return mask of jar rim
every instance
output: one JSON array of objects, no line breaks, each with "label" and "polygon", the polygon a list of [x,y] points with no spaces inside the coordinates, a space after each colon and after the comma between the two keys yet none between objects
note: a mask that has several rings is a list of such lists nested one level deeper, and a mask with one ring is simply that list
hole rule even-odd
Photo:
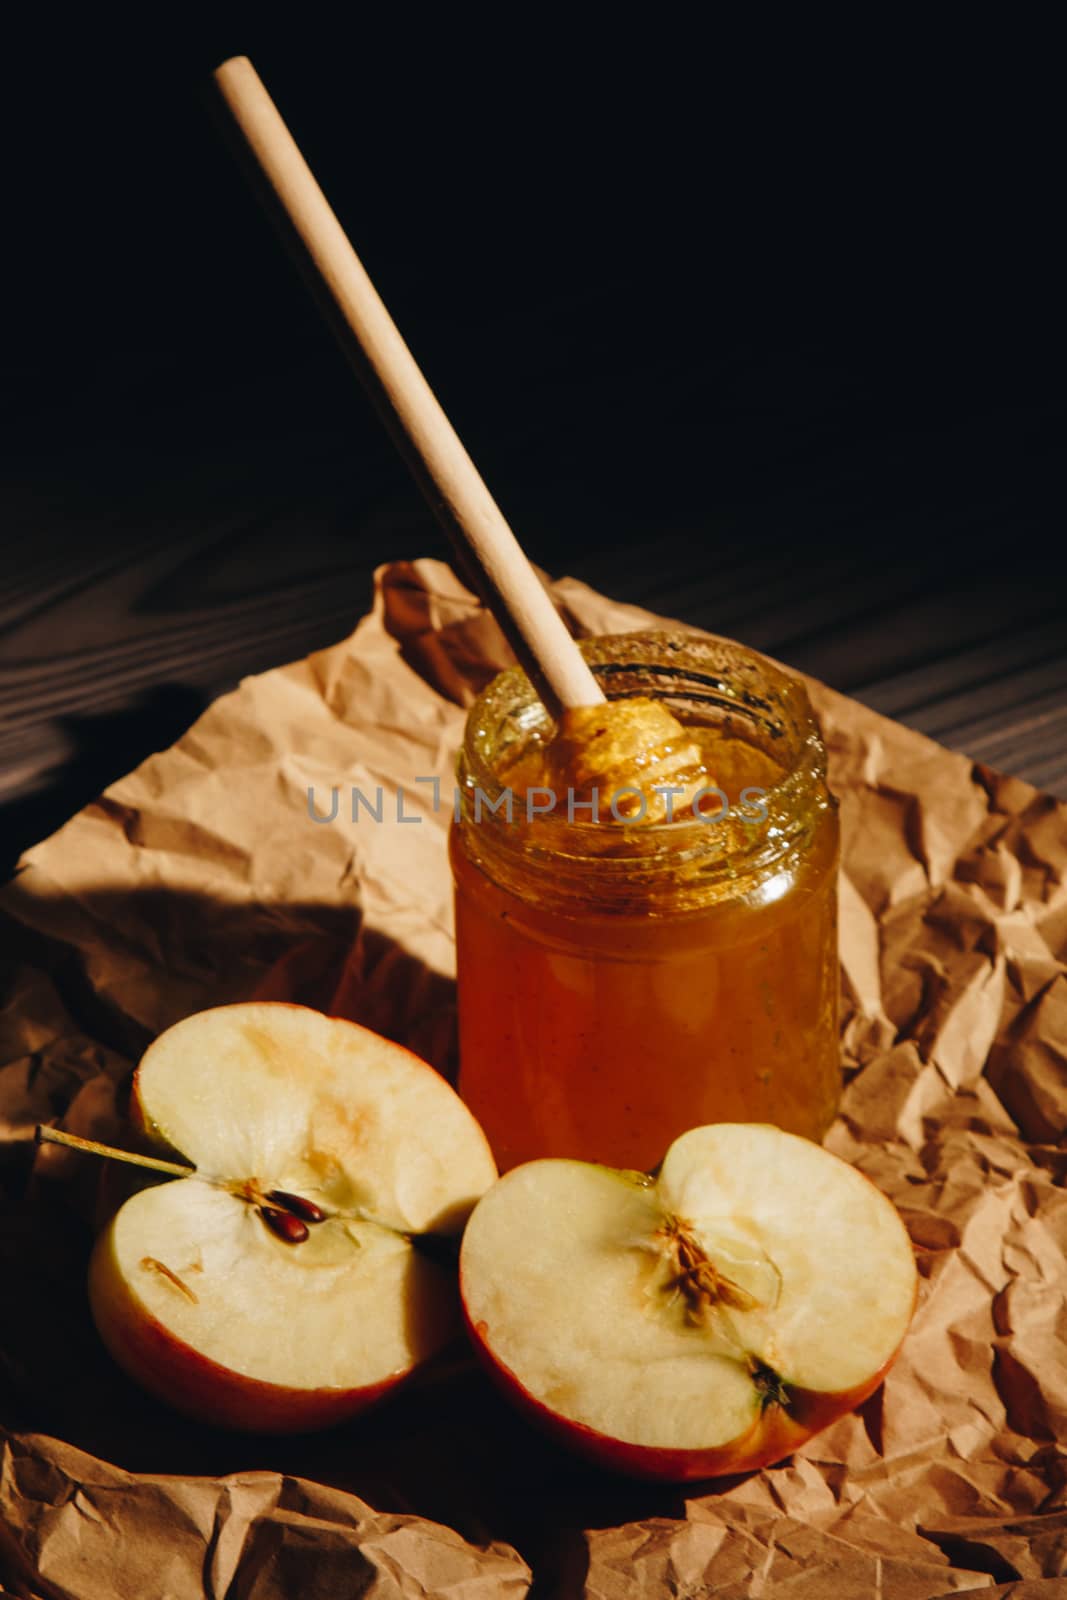
[{"label": "jar rim", "polygon": [[[524,870],[541,878],[587,878],[592,872],[601,888],[615,882],[651,893],[654,879],[689,871],[704,881],[764,875],[797,845],[820,807],[833,803],[825,786],[825,752],[804,683],[757,652],[735,642],[681,630],[641,630],[582,639],[578,646],[610,699],[645,694],[717,715],[720,722],[760,736],[786,769],[782,777],[762,791],[766,817],[758,825],[734,812],[701,820],[690,817],[617,827],[572,816],[566,821],[548,812],[522,824],[503,814],[507,788],[493,759],[502,743],[542,742],[553,724],[521,668],[508,669],[494,678],[470,708],[459,767],[461,816],[481,838],[477,854],[521,856]],[[475,816],[478,790],[486,804]]]}]

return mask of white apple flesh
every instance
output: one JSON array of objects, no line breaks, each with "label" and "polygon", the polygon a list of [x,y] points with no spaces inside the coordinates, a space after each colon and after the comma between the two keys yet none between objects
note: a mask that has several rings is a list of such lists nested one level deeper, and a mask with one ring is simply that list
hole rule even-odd
[{"label": "white apple flesh", "polygon": [[914,1308],[918,1279],[910,1240],[892,1204],[861,1173],[816,1145],[767,1125],[725,1124],[694,1129],[673,1143],[655,1179],[569,1160],[538,1160],[508,1172],[480,1201],[467,1226],[460,1257],[461,1294],[471,1336],[490,1373],[529,1417],[563,1443],[601,1465],[641,1476],[677,1481],[747,1471],[779,1460],[875,1390],[900,1347]]},{"label": "white apple flesh", "polygon": [[99,1333],[117,1361],[140,1384],[180,1410],[217,1425],[260,1431],[296,1431],[338,1423],[366,1408],[454,1337],[460,1324],[450,1276],[411,1241],[414,1234],[456,1234],[496,1174],[489,1147],[477,1123],[442,1077],[408,1051],[352,1023],[296,1006],[265,1002],[218,1007],[182,1020],[154,1041],[139,1065],[131,1094],[135,1116],[154,1140],[190,1163],[196,1173],[141,1191],[123,1205],[96,1243],[90,1266],[90,1302]]}]

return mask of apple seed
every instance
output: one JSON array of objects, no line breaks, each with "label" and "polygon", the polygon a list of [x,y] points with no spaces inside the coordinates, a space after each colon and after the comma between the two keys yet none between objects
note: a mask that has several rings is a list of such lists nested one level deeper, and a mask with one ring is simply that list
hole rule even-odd
[{"label": "apple seed", "polygon": [[310,1224],[317,1224],[326,1220],[326,1213],[314,1202],[302,1196],[275,1189],[268,1192],[266,1198],[271,1204]]},{"label": "apple seed", "polygon": [[257,1207],[260,1216],[271,1231],[279,1238],[288,1244],[298,1244],[304,1242],[309,1236],[309,1228],[301,1218],[288,1211],[265,1205]]}]

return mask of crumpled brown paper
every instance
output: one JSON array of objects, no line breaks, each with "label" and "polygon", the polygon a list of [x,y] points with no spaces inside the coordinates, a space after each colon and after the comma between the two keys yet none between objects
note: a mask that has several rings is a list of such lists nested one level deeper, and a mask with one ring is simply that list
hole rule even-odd
[{"label": "crumpled brown paper", "polygon": [[458,1600],[521,1599],[529,1589],[529,1569],[505,1546],[475,1550],[455,1532],[413,1516],[380,1514],[354,1496],[288,1476],[262,1472],[235,1473],[212,1482],[131,1475],[60,1442],[28,1436],[13,1437],[6,1446],[0,1496],[15,1583],[19,1567],[49,1592],[99,1596],[168,1596],[168,1600],[237,1594],[248,1600],[291,1594],[310,1600],[349,1594],[382,1600],[395,1596],[456,1596]]},{"label": "crumpled brown paper", "polygon": [[[920,1600],[965,1593],[1038,1600],[1067,1595],[1067,1194],[1067,882],[1067,808],[813,683],[844,823],[841,924],[843,1046],[849,1081],[829,1145],[866,1171],[899,1205],[917,1248],[924,1293],[903,1354],[879,1394],[778,1467],[685,1493],[594,1475],[524,1429],[462,1361],[346,1430],[305,1440],[241,1440],[186,1424],[134,1392],[101,1353],[85,1311],[84,1267],[93,1182],[79,1158],[51,1148],[32,1161],[32,1125],[52,1117],[104,1137],[116,1132],[115,1089],[152,1035],[190,1010],[258,993],[332,1007],[406,1041],[447,1072],[453,1043],[450,883],[445,851],[454,759],[468,702],[509,656],[496,628],[445,566],[415,561],[380,572],[373,613],[337,648],[250,680],[215,704],[174,748],[153,757],[29,854],[2,900],[6,1000],[0,1023],[0,1180],[15,1197],[0,1216],[0,1418],[8,1424],[0,1473],[0,1582],[18,1596],[445,1596],[466,1600],[525,1594],[534,1568],[538,1594],[608,1600],[634,1595]],[[564,579],[552,590],[575,632],[614,632],[660,621]],[[382,785],[385,822],[350,819],[351,788],[373,799]]]}]

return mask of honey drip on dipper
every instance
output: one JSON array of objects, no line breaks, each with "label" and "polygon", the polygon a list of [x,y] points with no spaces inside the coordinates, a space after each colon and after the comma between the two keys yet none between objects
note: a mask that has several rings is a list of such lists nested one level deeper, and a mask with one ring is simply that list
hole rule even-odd
[{"label": "honey drip on dipper", "polygon": [[[639,821],[648,824],[665,821],[684,814],[701,787],[713,782],[696,742],[662,702],[645,697],[565,709],[561,715],[557,733],[544,754],[548,782],[558,795],[572,789],[576,803],[590,803],[595,795],[606,804],[597,811],[601,820],[622,823]],[[605,802],[614,794],[614,809]]]}]

